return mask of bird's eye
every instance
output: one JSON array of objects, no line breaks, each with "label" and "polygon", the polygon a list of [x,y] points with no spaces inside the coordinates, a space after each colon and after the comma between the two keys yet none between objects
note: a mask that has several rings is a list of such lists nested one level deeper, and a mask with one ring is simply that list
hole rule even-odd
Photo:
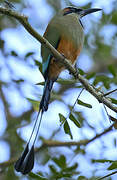
[{"label": "bird's eye", "polygon": [[72,7],[68,7],[63,10],[63,15],[65,15],[73,13],[80,14],[80,12],[83,10],[79,8],[79,9]]},{"label": "bird's eye", "polygon": [[65,8],[63,12],[63,14],[64,16],[73,12],[71,10],[70,8]]}]

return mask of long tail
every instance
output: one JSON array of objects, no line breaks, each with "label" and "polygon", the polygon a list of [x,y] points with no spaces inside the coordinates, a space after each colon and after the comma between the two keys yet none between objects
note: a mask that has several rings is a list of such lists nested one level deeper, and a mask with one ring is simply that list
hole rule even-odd
[{"label": "long tail", "polygon": [[50,94],[53,86],[53,84],[55,81],[56,80],[52,80],[47,78],[45,83],[43,95],[40,103],[39,110],[39,111],[36,118],[33,128],[31,135],[29,139],[28,144],[29,144],[33,134],[38,121],[38,117],[39,117],[41,111],[41,114],[37,130],[35,138],[33,143],[34,145],[37,138],[39,131],[42,119],[43,113],[48,110],[48,107],[50,98]]},{"label": "long tail", "polygon": [[42,110],[42,112],[47,111],[48,110],[48,106],[50,98],[50,93],[53,86],[53,84],[55,80],[49,79],[47,77],[45,84],[43,95],[40,103],[40,110]]},{"label": "long tail", "polygon": [[[32,169],[34,165],[34,145],[36,140],[38,136],[41,123],[43,114],[46,110],[47,111],[50,98],[50,94],[53,84],[55,80],[51,80],[47,78],[45,84],[43,95],[40,103],[39,111],[36,118],[33,128],[33,129],[28,142],[22,154],[18,160],[16,161],[15,166],[15,170],[22,173],[22,174],[26,174],[30,172]],[[31,148],[29,151],[29,144],[31,140],[36,127],[36,124],[37,126],[37,129],[33,143]],[[39,115],[40,115],[39,124],[38,121],[38,120]],[[37,122],[38,124],[39,125],[37,125]]]},{"label": "long tail", "polygon": [[[32,133],[29,140],[29,142],[31,138],[37,123],[39,115],[40,115],[39,125],[38,126],[35,138],[33,144],[34,146],[36,139],[37,139],[40,127],[43,115],[44,112],[48,110],[49,101],[50,99],[50,95],[53,85],[53,84],[55,81],[56,80],[52,80],[47,78],[45,83],[43,95],[41,100],[39,108],[39,112],[38,112],[36,120],[33,128]],[[40,114],[41,111],[41,116]]]}]

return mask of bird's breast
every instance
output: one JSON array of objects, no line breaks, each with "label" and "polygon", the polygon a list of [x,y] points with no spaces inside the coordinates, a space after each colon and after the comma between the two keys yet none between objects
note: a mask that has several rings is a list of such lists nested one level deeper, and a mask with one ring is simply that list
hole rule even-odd
[{"label": "bird's breast", "polygon": [[73,62],[77,59],[77,55],[78,57],[82,48],[82,45],[80,44],[77,46],[74,42],[70,37],[68,38],[64,36],[62,36],[59,44],[57,50],[62,54],[68,59],[70,60],[73,65],[75,63]]},{"label": "bird's breast", "polygon": [[[61,37],[57,50],[62,54],[69,60],[70,60],[72,64],[74,64],[76,60],[79,55],[82,48],[82,46],[81,45],[77,46],[73,43],[73,41],[68,38],[67,39],[64,35],[63,37]],[[61,72],[62,71],[65,69],[64,65],[59,62],[59,59],[57,62],[54,57],[51,60],[50,66],[49,69],[49,75],[51,79],[54,79],[55,77],[57,78]]]}]

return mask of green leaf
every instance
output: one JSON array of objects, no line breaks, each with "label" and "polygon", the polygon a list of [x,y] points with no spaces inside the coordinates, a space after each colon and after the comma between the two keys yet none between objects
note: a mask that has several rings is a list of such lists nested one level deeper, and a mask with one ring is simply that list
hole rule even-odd
[{"label": "green leaf", "polygon": [[108,171],[109,170],[117,169],[117,161],[116,161],[112,163],[111,166],[108,167]]},{"label": "green leaf", "polygon": [[116,66],[112,65],[109,65],[108,68],[111,74],[115,77],[116,77],[117,73]]},{"label": "green leaf", "polygon": [[13,80],[14,82],[19,84],[20,83],[24,82],[24,79],[19,79],[17,80]]},{"label": "green leaf", "polygon": [[79,176],[77,180],[87,180],[86,177],[82,176]]},{"label": "green leaf", "polygon": [[61,125],[64,124],[64,130],[66,134],[70,135],[71,139],[73,139],[73,137],[68,123],[65,117],[60,113],[59,112],[59,116],[61,124]]},{"label": "green leaf", "polygon": [[93,72],[89,74],[87,74],[85,78],[89,80],[89,79],[93,78],[96,74],[97,73]]},{"label": "green leaf", "polygon": [[111,98],[110,98],[113,104],[117,104],[117,99]]},{"label": "green leaf", "polygon": [[96,159],[92,159],[92,163],[96,163],[94,162],[99,163],[104,163],[108,162],[111,163],[115,161],[111,160],[101,159],[94,160]]},{"label": "green leaf", "polygon": [[73,138],[69,125],[67,121],[65,121],[64,126],[64,130],[66,134],[70,135],[71,139],[73,139]]},{"label": "green leaf", "polygon": [[45,84],[44,80],[43,82],[37,83],[35,84],[38,85],[45,85]]},{"label": "green leaf", "polygon": [[112,14],[111,22],[114,24],[116,24],[117,23],[116,19],[117,21],[117,11],[113,11]]},{"label": "green leaf", "polygon": [[78,119],[82,127],[84,119],[83,114],[83,113],[77,111],[73,112],[77,115],[75,116],[78,116]]},{"label": "green leaf", "polygon": [[0,49],[4,50],[4,47],[5,41],[0,38]]},{"label": "green leaf", "polygon": [[82,75],[86,74],[85,73],[82,69],[78,68],[79,73]]},{"label": "green leaf", "polygon": [[61,125],[65,123],[64,122],[66,121],[66,119],[60,112],[59,115]]},{"label": "green leaf", "polygon": [[61,78],[57,79],[57,81],[56,82],[61,84],[62,85],[66,85],[75,84],[77,81],[74,79],[59,79]]},{"label": "green leaf", "polygon": [[73,172],[75,170],[77,170],[75,169],[79,166],[78,165],[76,162],[74,165],[66,168],[65,171],[68,172]]},{"label": "green leaf", "polygon": [[48,180],[48,179],[42,176],[35,174],[31,172],[28,174],[31,178],[39,180]]},{"label": "green leaf", "polygon": [[29,98],[27,98],[28,101],[32,103],[34,110],[38,111],[39,110],[39,106],[40,102]]},{"label": "green leaf", "polygon": [[110,87],[110,83],[112,82],[112,79],[104,75],[99,75],[98,77],[97,75],[93,82],[94,87],[95,86],[99,83],[101,83],[99,82],[103,83],[104,87],[107,89],[111,88]]},{"label": "green leaf", "polygon": [[39,69],[42,74],[43,74],[42,71],[42,63],[36,60],[35,61],[35,62]]},{"label": "green leaf", "polygon": [[67,178],[71,178],[73,176],[70,172],[68,173],[63,173],[60,175],[63,180],[63,176],[65,180],[66,177]]},{"label": "green leaf", "polygon": [[71,113],[69,117],[72,122],[78,127],[81,128],[81,126],[80,122],[76,119],[72,113]]},{"label": "green leaf", "polygon": [[62,169],[66,167],[66,160],[65,156],[61,155],[60,158],[55,158],[57,157],[53,158],[53,160],[54,162]]},{"label": "green leaf", "polygon": [[11,55],[17,57],[18,55],[15,51],[11,51]]},{"label": "green leaf", "polygon": [[52,173],[57,174],[58,173],[56,167],[53,165],[49,165],[49,167]]},{"label": "green leaf", "polygon": [[117,147],[117,144],[116,137],[113,139],[115,148]]},{"label": "green leaf", "polygon": [[[73,79],[69,80],[59,79],[55,82],[62,84],[60,85],[66,85],[75,84],[76,82],[76,80],[71,80]],[[40,82],[40,83],[35,84],[37,85],[44,85],[46,83],[44,82]],[[81,88],[83,86],[78,86],[76,87]]]},{"label": "green leaf", "polygon": [[35,54],[33,53],[35,52],[28,52],[25,56],[24,58],[25,60],[29,57]]},{"label": "green leaf", "polygon": [[89,108],[93,108],[91,107],[93,106],[87,103],[82,102],[84,101],[79,100],[78,99],[78,104]]}]

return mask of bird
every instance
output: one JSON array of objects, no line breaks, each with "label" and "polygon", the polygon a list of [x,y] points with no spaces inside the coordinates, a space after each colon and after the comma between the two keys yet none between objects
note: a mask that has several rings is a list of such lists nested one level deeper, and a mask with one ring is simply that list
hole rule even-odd
[{"label": "bird", "polygon": [[[58,12],[50,21],[43,36],[55,49],[65,57],[70,60],[70,63],[74,66],[79,55],[83,47],[84,39],[84,28],[82,23],[81,18],[91,13],[93,13],[101,10],[103,10],[99,8],[83,9],[79,8],[70,6],[63,9]],[[42,97],[40,102],[39,109],[30,138],[22,154],[15,164],[15,170],[22,173],[22,174],[26,174],[30,172],[33,168],[34,164],[34,145],[38,135],[43,113],[47,111],[49,103],[51,91],[54,83],[57,79],[59,75],[65,68],[65,66],[61,63],[51,54],[50,50],[45,47],[43,43],[41,46],[41,54],[43,62],[42,63],[42,71],[45,81],[45,83]],[[29,145],[37,123],[38,121],[39,116],[40,114],[40,119],[35,137],[35,138],[31,147],[29,151]]]}]

